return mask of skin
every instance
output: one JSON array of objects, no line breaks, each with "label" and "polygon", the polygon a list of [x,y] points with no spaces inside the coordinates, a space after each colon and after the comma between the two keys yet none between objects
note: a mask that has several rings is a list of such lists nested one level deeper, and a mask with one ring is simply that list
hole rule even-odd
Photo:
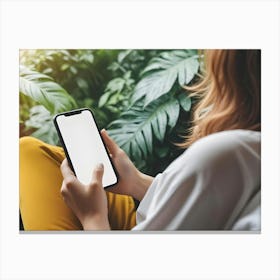
[{"label": "skin", "polygon": [[[99,164],[93,168],[91,182],[87,185],[82,184],[76,177],[68,164],[67,159],[64,159],[61,165],[61,172],[63,176],[63,181],[61,189],[62,196],[65,202],[72,210],[78,218],[83,226],[84,230],[110,230],[110,227],[108,219],[108,213],[107,198],[102,183],[104,168],[103,164]],[[119,183],[109,189],[110,191],[115,193],[129,195],[140,201],[142,200],[153,180],[153,177],[152,177],[140,172],[134,165],[123,150],[110,138],[105,129],[104,128],[101,132],[102,137],[109,151],[110,155],[119,175]]]}]

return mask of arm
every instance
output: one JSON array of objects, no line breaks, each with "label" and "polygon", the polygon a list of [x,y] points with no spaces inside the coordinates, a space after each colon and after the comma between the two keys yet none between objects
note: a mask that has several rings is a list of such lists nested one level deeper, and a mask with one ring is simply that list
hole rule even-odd
[{"label": "arm", "polygon": [[252,195],[259,189],[260,183],[260,139],[257,133],[252,134],[246,131],[227,131],[210,135],[199,140],[195,143],[179,158],[175,161],[160,175],[156,179],[150,190],[138,207],[138,223],[134,230],[225,230],[231,229],[232,225],[240,215]]},{"label": "arm", "polygon": [[122,194],[129,195],[140,201],[142,200],[144,196],[152,182],[154,178],[150,176],[140,172],[134,165],[123,150],[110,138],[105,129],[104,128],[101,132],[102,137],[110,153],[113,162],[116,168],[119,175],[119,180],[118,184],[108,189],[111,192]]}]

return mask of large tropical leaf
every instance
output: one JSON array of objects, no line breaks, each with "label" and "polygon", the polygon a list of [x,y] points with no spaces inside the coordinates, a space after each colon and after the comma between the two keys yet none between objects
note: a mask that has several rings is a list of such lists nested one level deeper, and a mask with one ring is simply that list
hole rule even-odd
[{"label": "large tropical leaf", "polygon": [[153,140],[155,136],[161,143],[164,139],[168,128],[172,129],[177,122],[180,109],[179,101],[173,97],[168,97],[157,100],[143,109],[143,103],[135,105],[129,110],[121,115],[119,119],[113,122],[109,127],[108,132],[123,149],[135,160],[143,159],[153,152]]},{"label": "large tropical leaf", "polygon": [[179,102],[182,108],[185,112],[189,112],[191,109],[192,104],[191,97],[187,96],[186,93],[183,93],[178,96],[178,98]]},{"label": "large tropical leaf", "polygon": [[152,59],[149,64],[142,73],[143,77],[137,85],[133,97],[133,102],[135,102],[143,97],[144,97],[144,106],[146,106],[156,99],[165,94],[169,92],[177,81],[180,86],[188,85],[197,73],[199,68],[199,64],[198,57],[194,51],[184,50],[176,50],[174,51],[164,52],[158,57]]},{"label": "large tropical leaf", "polygon": [[58,113],[58,112],[70,110],[76,106],[76,104],[73,98],[58,84],[54,82],[52,78],[44,74],[21,67],[20,70],[20,83],[19,85],[21,93],[30,97],[35,101],[42,105],[52,114]]}]

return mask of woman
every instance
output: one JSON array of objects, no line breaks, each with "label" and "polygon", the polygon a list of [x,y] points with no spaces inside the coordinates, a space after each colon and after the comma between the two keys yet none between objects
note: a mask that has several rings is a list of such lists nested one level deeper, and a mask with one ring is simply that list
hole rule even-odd
[{"label": "woman", "polygon": [[[190,133],[182,147],[189,148],[162,173],[153,178],[138,171],[127,156],[108,135],[106,131],[102,129],[102,136],[120,177],[118,184],[105,192],[102,185],[103,168],[102,163],[93,169],[91,184],[85,186],[77,180],[69,166],[61,148],[48,145],[31,137],[22,138],[20,143],[20,208],[25,229],[30,230],[82,230],[108,230],[112,229],[157,230],[260,230],[260,101],[260,50],[207,50],[205,54],[205,72],[199,83],[190,88],[199,99],[193,114],[193,124]],[[132,197],[141,202],[136,212]]]}]

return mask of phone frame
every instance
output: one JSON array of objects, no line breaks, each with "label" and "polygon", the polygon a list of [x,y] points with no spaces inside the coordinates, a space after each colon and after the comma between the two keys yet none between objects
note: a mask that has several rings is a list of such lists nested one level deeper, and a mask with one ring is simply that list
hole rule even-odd
[{"label": "phone frame", "polygon": [[53,122],[57,131],[59,138],[63,148],[70,167],[76,176],[76,173],[74,168],[70,157],[66,146],[61,133],[59,126],[57,122],[57,118],[60,116],[70,116],[74,115],[79,114],[83,111],[89,111],[97,128],[100,137],[108,157],[113,169],[117,179],[116,183],[110,185],[105,187],[103,186],[104,190],[105,189],[115,186],[119,181],[119,175],[113,163],[108,150],[105,144],[101,135],[101,133],[94,116],[93,112],[88,108],[79,108],[81,109],[77,109],[60,113],[56,114],[53,118]]}]

